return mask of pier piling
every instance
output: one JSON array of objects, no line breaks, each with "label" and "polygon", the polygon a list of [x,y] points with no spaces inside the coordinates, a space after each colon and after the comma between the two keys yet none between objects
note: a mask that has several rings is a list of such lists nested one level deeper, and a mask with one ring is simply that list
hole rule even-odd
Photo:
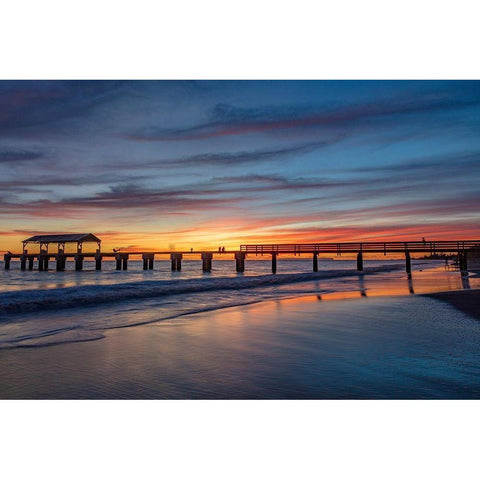
[{"label": "pier piling", "polygon": [[32,256],[31,255],[28,259],[28,268],[29,270],[33,270],[34,264],[34,257]]},{"label": "pier piling", "polygon": [[128,258],[129,258],[128,254],[124,254],[122,257],[122,268],[123,270],[127,270],[128,268]]},{"label": "pier piling", "polygon": [[245,253],[241,251],[237,251],[236,253],[235,251],[236,268],[236,272],[240,272],[238,273],[244,272],[245,268],[245,259],[246,255]]},{"label": "pier piling", "polygon": [[74,258],[75,262],[75,270],[77,271],[81,271],[83,268],[83,255],[81,254],[76,254]]},{"label": "pier piling", "polygon": [[148,270],[146,269],[152,270],[153,268],[154,258],[154,254],[147,253],[143,253],[145,254],[142,254],[143,266],[143,270]]},{"label": "pier piling", "polygon": [[411,274],[411,257],[409,252],[407,251],[405,252],[406,266],[406,273]]},{"label": "pier piling", "polygon": [[174,271],[180,271],[181,269],[181,261],[183,257],[184,256],[180,253],[173,253],[170,255],[171,261],[171,270]]},{"label": "pier piling", "polygon": [[102,255],[97,254],[95,257],[95,268],[97,271],[102,269]]},{"label": "pier piling", "polygon": [[318,255],[319,254],[315,253],[313,255],[313,272],[318,272]]},{"label": "pier piling", "polygon": [[363,271],[363,253],[361,252],[360,251],[357,255],[357,271]]},{"label": "pier piling", "polygon": [[10,268],[11,256],[9,254],[5,254],[4,257],[5,266],[4,264],[5,270],[9,270]]},{"label": "pier piling", "polygon": [[66,260],[66,256],[62,254],[57,254],[56,261],[56,270],[59,271],[63,271],[65,268]]},{"label": "pier piling", "polygon": [[202,264],[202,270],[205,272],[210,272],[212,268],[212,262],[213,254],[209,252],[205,252],[201,254]]},{"label": "pier piling", "polygon": [[27,258],[24,254],[20,256],[20,262],[21,270],[25,270],[26,268],[26,264]]},{"label": "pier piling", "polygon": [[277,256],[278,254],[274,252],[273,254],[272,252],[272,273],[276,273],[277,269]]},{"label": "pier piling", "polygon": [[467,258],[467,253],[468,252],[464,251],[460,253],[459,254],[459,267],[461,272],[466,272],[468,271]]}]

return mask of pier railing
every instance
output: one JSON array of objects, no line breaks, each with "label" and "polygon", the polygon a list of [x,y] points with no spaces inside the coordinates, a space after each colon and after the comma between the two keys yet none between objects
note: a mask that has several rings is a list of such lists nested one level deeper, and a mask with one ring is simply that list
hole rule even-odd
[{"label": "pier railing", "polygon": [[422,241],[390,242],[366,242],[324,243],[282,244],[249,244],[240,246],[240,251],[252,254],[257,254],[286,253],[291,254],[314,253],[324,253],[341,255],[343,253],[403,253],[407,251],[411,253],[430,253],[434,254],[449,253],[453,253],[476,247],[480,247],[480,240],[462,240],[460,241]]}]

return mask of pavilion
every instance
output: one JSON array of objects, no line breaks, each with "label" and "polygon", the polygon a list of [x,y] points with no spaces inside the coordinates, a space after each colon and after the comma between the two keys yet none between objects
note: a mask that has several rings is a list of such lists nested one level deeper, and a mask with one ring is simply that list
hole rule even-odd
[{"label": "pavilion", "polygon": [[100,239],[91,233],[77,233],[75,234],[60,234],[40,235],[36,235],[23,240],[23,252],[27,254],[26,247],[30,243],[40,244],[40,251],[48,252],[48,248],[50,244],[57,244],[59,254],[65,252],[65,245],[68,243],[77,243],[77,253],[81,253],[83,243],[97,243],[97,252],[100,252],[101,246],[101,239]]}]

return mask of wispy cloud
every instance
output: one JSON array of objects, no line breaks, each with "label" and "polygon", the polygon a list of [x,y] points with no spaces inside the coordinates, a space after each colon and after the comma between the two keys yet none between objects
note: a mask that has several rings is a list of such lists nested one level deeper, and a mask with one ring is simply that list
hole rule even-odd
[{"label": "wispy cloud", "polygon": [[211,112],[209,121],[188,127],[174,128],[161,128],[154,126],[149,126],[126,135],[127,138],[140,141],[161,141],[205,139],[233,135],[279,131],[304,128],[354,125],[374,120],[384,119],[391,116],[402,116],[414,114],[421,114],[472,106],[480,104],[480,91],[471,88],[466,95],[430,95],[426,95],[420,98],[407,98],[403,97],[338,107],[303,105],[292,105],[285,107],[270,106],[254,108],[237,107],[226,104],[217,104]]},{"label": "wispy cloud", "polygon": [[127,82],[115,81],[2,81],[0,85],[0,135],[11,134],[12,130],[39,126],[43,129],[52,123],[57,123],[66,119],[85,115],[90,109],[111,99],[122,92],[127,87]]},{"label": "wispy cloud", "polygon": [[41,151],[28,150],[18,149],[6,149],[0,147],[0,164],[15,163],[33,161],[45,158],[45,152]]}]

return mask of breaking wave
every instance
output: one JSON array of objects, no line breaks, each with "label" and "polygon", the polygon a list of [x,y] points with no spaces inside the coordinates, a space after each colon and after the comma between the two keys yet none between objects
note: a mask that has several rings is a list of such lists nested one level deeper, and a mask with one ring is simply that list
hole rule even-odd
[{"label": "breaking wave", "polygon": [[[145,281],[107,285],[89,285],[59,288],[32,290],[15,291],[0,293],[0,315],[5,316],[10,314],[62,309],[103,304],[107,303],[156,297],[222,290],[239,290],[282,285],[292,283],[330,279],[355,275],[357,272],[350,270],[327,270],[327,271],[293,274],[264,275],[252,277],[227,277],[200,279],[166,280]],[[371,267],[364,270],[365,274],[389,272],[399,269],[400,265]]]}]

